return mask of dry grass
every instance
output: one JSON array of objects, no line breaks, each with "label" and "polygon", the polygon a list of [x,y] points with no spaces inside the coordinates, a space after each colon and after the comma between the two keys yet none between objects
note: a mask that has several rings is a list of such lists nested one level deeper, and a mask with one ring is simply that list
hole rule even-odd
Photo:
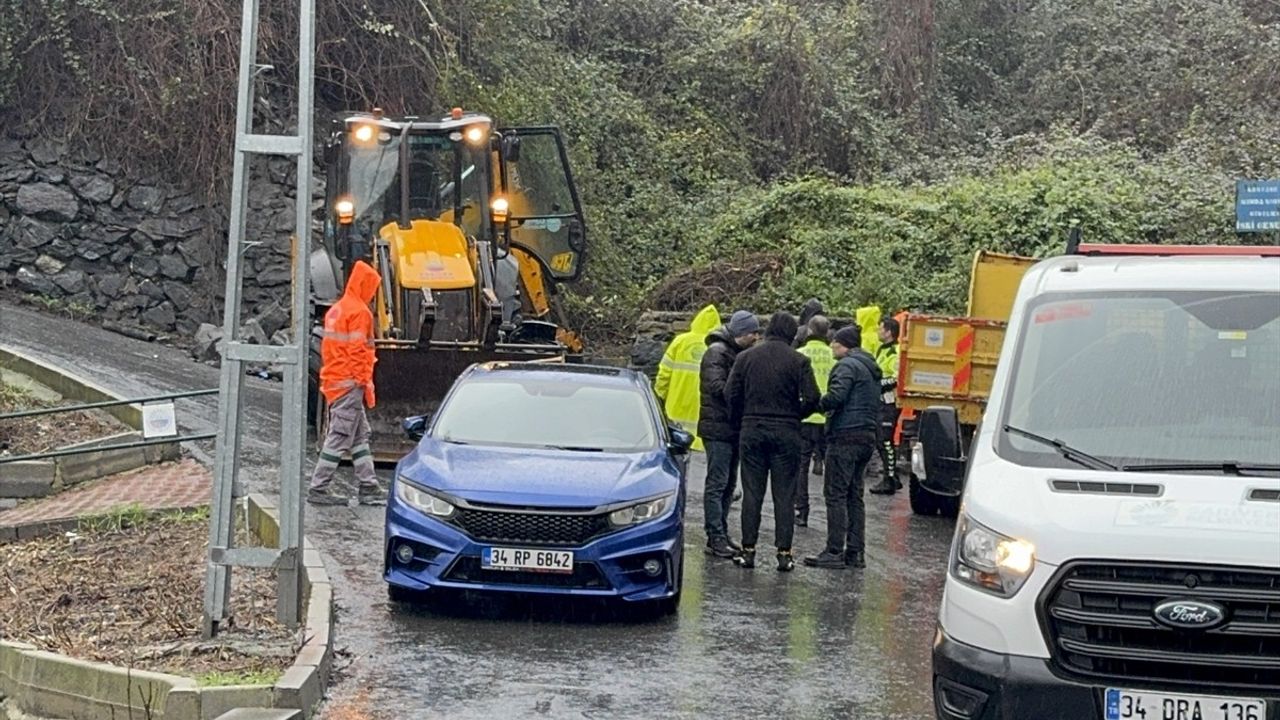
[{"label": "dry grass", "polygon": [[27,642],[44,649],[84,659],[208,679],[210,684],[222,684],[229,678],[271,678],[290,665],[297,650],[295,634],[275,622],[275,577],[262,571],[238,570],[234,575],[231,628],[214,643],[201,642],[203,587],[208,528],[204,514],[177,514],[148,519],[140,512],[127,509],[83,523],[79,532],[0,547],[0,637]]},{"label": "dry grass", "polygon": [[[126,432],[130,429],[114,417],[102,411],[78,411],[10,420],[0,420],[0,456],[30,454]],[[46,405],[20,388],[0,383],[0,413],[13,412],[41,407]]]}]

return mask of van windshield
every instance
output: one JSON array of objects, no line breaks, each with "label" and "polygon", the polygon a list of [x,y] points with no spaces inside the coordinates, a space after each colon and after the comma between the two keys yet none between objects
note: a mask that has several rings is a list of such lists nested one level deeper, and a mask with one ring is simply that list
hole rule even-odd
[{"label": "van windshield", "polygon": [[[1011,426],[1067,445],[1116,465],[1228,463],[1275,466],[1280,458],[1280,292],[1156,292],[1043,296],[1028,309],[1013,362],[1015,369],[1001,427]],[[1025,465],[1079,467],[1054,449],[1016,432],[1002,432],[996,449],[1002,456]]]}]

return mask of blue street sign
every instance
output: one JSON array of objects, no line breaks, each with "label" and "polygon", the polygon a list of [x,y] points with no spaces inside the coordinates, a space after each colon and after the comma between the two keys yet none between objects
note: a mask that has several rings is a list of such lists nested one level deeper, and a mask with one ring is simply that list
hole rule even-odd
[{"label": "blue street sign", "polygon": [[1280,179],[1272,180],[1237,180],[1236,207],[1236,232],[1253,232],[1280,231]]}]

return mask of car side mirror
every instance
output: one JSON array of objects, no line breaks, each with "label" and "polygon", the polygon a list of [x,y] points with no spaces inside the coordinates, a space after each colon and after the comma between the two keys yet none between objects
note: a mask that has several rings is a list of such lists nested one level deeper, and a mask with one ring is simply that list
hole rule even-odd
[{"label": "car side mirror", "polygon": [[422,415],[405,418],[402,422],[402,427],[407,437],[415,442],[419,441],[424,437],[430,417],[429,415]]},{"label": "car side mirror", "polygon": [[669,426],[669,448],[674,455],[683,455],[688,453],[691,449],[695,440],[694,435],[683,429],[675,426]]},{"label": "car side mirror", "polygon": [[922,411],[918,423],[918,435],[923,451],[923,460],[927,477],[932,480],[962,476],[965,459],[962,444],[960,425],[956,409],[948,406],[932,406]]}]

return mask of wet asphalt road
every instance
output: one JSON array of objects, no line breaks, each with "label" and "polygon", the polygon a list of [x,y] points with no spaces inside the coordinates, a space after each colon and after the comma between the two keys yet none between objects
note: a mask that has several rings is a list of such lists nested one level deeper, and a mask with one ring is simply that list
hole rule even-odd
[{"label": "wet asphalt road", "polygon": [[[338,606],[337,645],[345,652],[321,717],[339,720],[366,718],[742,718],[746,717],[932,719],[929,654],[952,526],[946,519],[913,517],[903,493],[888,499],[868,495],[868,569],[861,571],[824,571],[798,567],[793,574],[773,570],[771,518],[762,531],[760,568],[749,572],[702,554],[701,495],[704,467],[698,454],[690,468],[684,591],[678,616],[659,619],[597,603],[528,603],[518,600],[452,597],[423,608],[389,605],[380,579],[381,508],[308,508],[305,532],[322,551],[335,585]],[[0,342],[68,367],[118,392],[134,395],[217,386],[218,370],[191,362],[182,352],[0,303]],[[249,489],[274,494],[273,452],[278,434],[278,385],[247,380],[249,415],[243,467]],[[179,402],[179,421],[185,430],[206,431],[216,423],[215,398]],[[821,550],[825,513],[816,505],[809,529],[797,529],[795,552],[799,557]],[[821,478],[810,477],[811,498],[820,499]]]}]

